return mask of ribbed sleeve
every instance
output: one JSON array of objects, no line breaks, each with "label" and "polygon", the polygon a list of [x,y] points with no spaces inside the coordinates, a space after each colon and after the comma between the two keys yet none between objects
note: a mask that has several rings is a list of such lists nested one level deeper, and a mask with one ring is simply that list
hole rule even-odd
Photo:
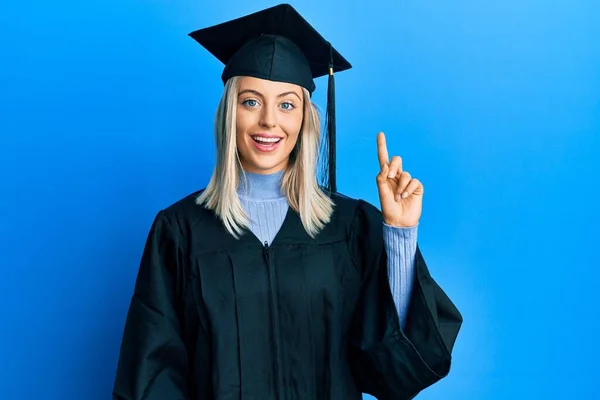
[{"label": "ribbed sleeve", "polygon": [[417,235],[418,225],[411,227],[395,227],[383,223],[384,243],[388,261],[388,277],[392,294],[398,311],[402,329],[404,329],[410,299],[412,292],[417,241]]}]

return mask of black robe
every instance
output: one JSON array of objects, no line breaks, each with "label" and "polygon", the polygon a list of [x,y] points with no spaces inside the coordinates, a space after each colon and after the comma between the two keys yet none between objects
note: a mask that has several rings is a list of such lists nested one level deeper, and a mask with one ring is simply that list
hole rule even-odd
[{"label": "black robe", "polygon": [[307,235],[297,213],[289,208],[281,228],[270,245],[266,246],[250,231],[237,240],[228,233],[212,211],[195,204],[196,193],[159,212],[153,224],[144,250],[123,336],[112,400],[284,400],[356,400],[365,392],[379,399],[408,400],[449,373],[452,349],[462,323],[462,315],[431,276],[418,246],[416,257],[416,274],[405,330],[400,329],[398,314],[389,288],[381,212],[368,203],[338,194],[332,195],[336,207],[331,221],[314,240]]}]

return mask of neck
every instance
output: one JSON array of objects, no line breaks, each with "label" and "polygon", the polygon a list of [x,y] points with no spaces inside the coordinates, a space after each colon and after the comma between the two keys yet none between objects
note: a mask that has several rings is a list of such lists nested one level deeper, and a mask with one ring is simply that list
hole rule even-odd
[{"label": "neck", "polygon": [[254,173],[245,171],[240,178],[240,183],[237,190],[239,196],[249,199],[258,200],[280,199],[285,196],[281,189],[281,185],[284,169],[273,173],[263,174]]}]

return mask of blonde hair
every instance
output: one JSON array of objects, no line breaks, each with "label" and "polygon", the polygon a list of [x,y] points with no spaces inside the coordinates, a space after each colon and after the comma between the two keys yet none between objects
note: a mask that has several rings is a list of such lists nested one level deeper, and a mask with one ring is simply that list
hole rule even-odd
[{"label": "blonde hair", "polygon": [[[225,227],[234,237],[239,238],[245,229],[249,228],[249,220],[236,191],[241,178],[244,174],[238,152],[236,140],[236,115],[240,77],[234,77],[226,82],[223,95],[217,107],[214,129],[217,161],[211,179],[205,190],[196,198],[196,203],[213,210],[223,223]],[[312,102],[308,91],[303,88],[304,103],[302,127],[295,147],[292,151],[282,181],[282,190],[285,194],[290,208],[298,212],[303,225],[310,237],[314,238],[330,220],[334,204],[317,182],[317,168],[319,161],[319,147],[321,136],[319,112]]]}]

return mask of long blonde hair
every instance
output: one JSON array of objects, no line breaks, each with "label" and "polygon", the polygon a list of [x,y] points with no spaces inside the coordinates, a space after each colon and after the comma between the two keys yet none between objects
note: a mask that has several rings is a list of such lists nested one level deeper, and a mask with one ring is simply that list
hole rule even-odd
[{"label": "long blonde hair", "polygon": [[[223,95],[217,107],[214,127],[217,161],[211,178],[207,188],[196,198],[196,203],[213,210],[230,233],[237,238],[249,227],[249,219],[243,208],[237,193],[237,188],[241,178],[244,174],[237,149],[236,136],[236,115],[240,77],[234,77],[226,82]],[[327,194],[322,190],[317,181],[317,168],[319,161],[319,147],[321,136],[319,112],[312,102],[308,91],[303,88],[303,122],[296,146],[292,151],[282,181],[282,191],[286,195],[289,206],[299,214],[303,225],[307,233],[314,238],[330,220],[334,204]]]}]

